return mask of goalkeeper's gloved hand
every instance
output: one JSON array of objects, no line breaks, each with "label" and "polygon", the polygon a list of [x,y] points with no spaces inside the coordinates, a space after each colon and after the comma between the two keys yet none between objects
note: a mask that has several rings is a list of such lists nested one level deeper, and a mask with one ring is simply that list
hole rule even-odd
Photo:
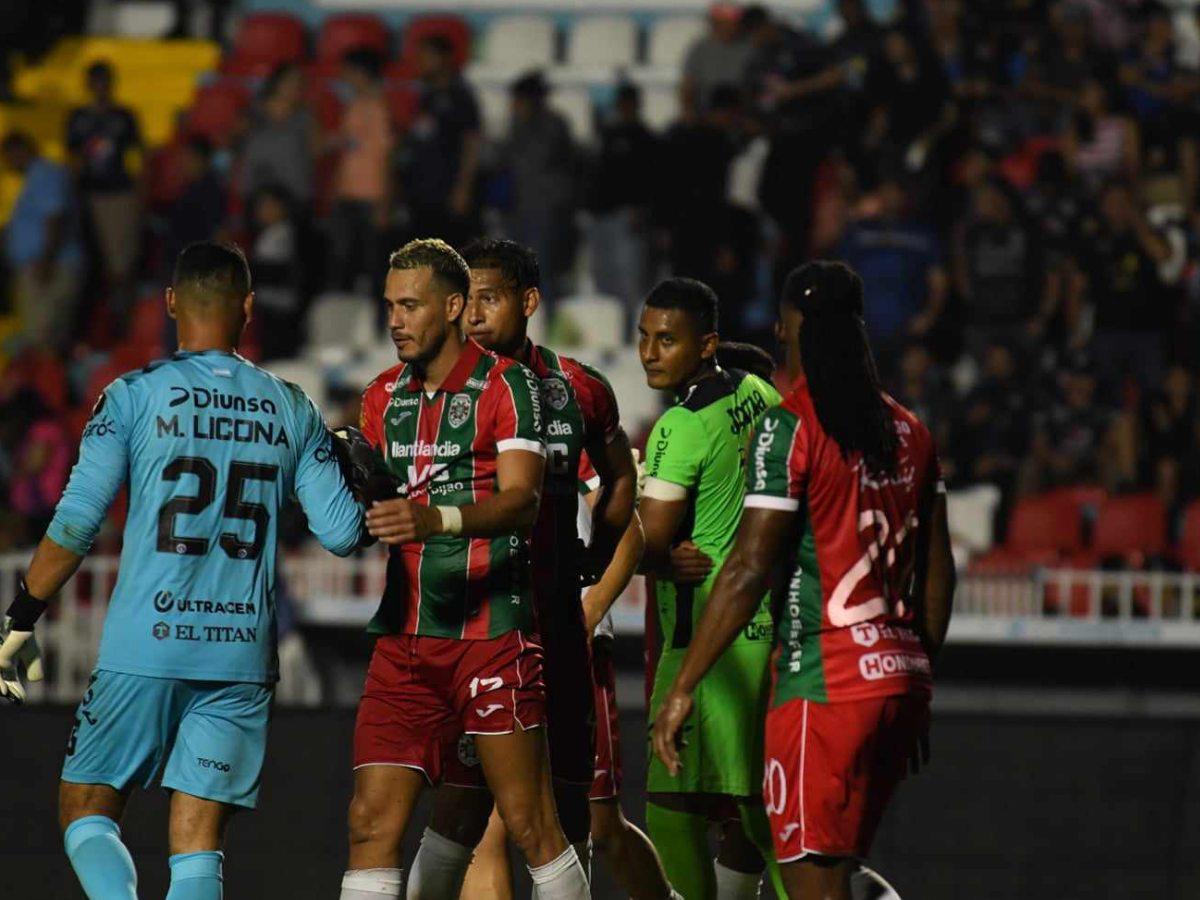
[{"label": "goalkeeper's gloved hand", "polygon": [[368,507],[377,501],[401,497],[401,483],[387,468],[382,457],[358,428],[347,426],[332,431],[331,436],[334,453],[347,484],[357,499]]},{"label": "goalkeeper's gloved hand", "polygon": [[33,631],[35,622],[46,609],[45,602],[32,597],[21,580],[16,598],[10,607],[0,627],[0,698],[16,704],[23,703],[26,697],[25,689],[22,679],[32,682],[41,681],[45,675],[40,653]]}]

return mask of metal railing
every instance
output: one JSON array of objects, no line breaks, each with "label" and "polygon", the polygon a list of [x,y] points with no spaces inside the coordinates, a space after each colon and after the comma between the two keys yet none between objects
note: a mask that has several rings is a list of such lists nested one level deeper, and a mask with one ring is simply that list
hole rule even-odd
[{"label": "metal railing", "polygon": [[[1044,569],[1025,575],[969,575],[960,580],[948,640],[963,643],[1042,644],[1166,647],[1200,646],[1200,573],[1185,573]],[[38,627],[38,638],[46,658],[47,679],[31,687],[30,700],[74,703],[84,690],[95,660],[108,599],[116,580],[118,559],[110,555],[86,558]],[[281,560],[281,571],[300,623],[309,628],[363,628],[375,611],[384,585],[386,561],[381,552],[370,552],[358,558],[342,559],[324,554],[287,556]],[[320,700],[308,657],[294,648],[286,655],[279,693],[281,702],[316,703]],[[644,582],[639,576],[616,604],[612,618],[618,634],[642,634],[646,599]],[[15,593],[18,576],[30,558],[25,554],[0,555],[0,604],[6,607]]]}]

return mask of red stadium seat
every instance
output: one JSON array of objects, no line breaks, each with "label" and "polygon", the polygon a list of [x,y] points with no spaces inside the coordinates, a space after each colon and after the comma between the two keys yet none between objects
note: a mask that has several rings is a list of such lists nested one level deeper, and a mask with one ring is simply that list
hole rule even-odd
[{"label": "red stadium seat", "polygon": [[1098,558],[1119,557],[1132,564],[1139,565],[1149,556],[1163,555],[1167,547],[1167,514],[1161,502],[1154,494],[1140,494],[1108,498],[1101,506],[1097,518],[1091,549]]},{"label": "red stadium seat", "polygon": [[186,131],[188,135],[198,135],[207,138],[214,146],[223,147],[229,144],[241,126],[243,113],[249,105],[251,99],[249,90],[238,81],[224,80],[203,87],[198,92],[186,116]]},{"label": "red stadium seat", "polygon": [[427,38],[437,35],[447,37],[453,48],[453,59],[456,67],[460,70],[464,67],[470,55],[471,37],[469,26],[461,17],[453,15],[429,15],[415,18],[405,27],[400,56],[400,65],[406,71],[411,71],[415,74],[416,64],[421,42]]},{"label": "red stadium seat", "polygon": [[280,65],[291,62],[301,62],[307,57],[307,43],[304,25],[293,16],[282,13],[253,13],[242,19],[232,50],[222,64],[221,71],[226,74],[244,77],[264,77]]},{"label": "red stadium seat", "polygon": [[154,151],[148,157],[146,174],[150,207],[156,211],[166,210],[177,199],[185,186],[186,174],[184,163],[185,143],[181,137],[177,136]]},{"label": "red stadium seat", "polygon": [[365,47],[375,50],[386,60],[391,54],[391,35],[385,23],[375,15],[348,13],[331,16],[325,19],[318,37],[316,51],[316,68],[323,75],[334,75],[339,68],[344,54],[353,49]]},{"label": "red stadium seat", "polygon": [[394,126],[401,132],[405,131],[411,126],[419,111],[420,93],[414,84],[389,85],[384,92]]},{"label": "red stadium seat", "polygon": [[327,132],[335,131],[340,124],[343,111],[343,104],[340,98],[326,79],[311,75],[306,79],[305,94],[305,101],[315,116],[321,128]]},{"label": "red stadium seat", "polygon": [[1178,555],[1181,563],[1189,571],[1200,572],[1200,500],[1195,500],[1187,508],[1184,515],[1183,526]]},{"label": "red stadium seat", "polygon": [[1069,495],[1058,492],[1024,498],[1018,501],[1010,519],[1006,543],[1006,549],[1018,554],[1048,551],[1060,553],[1074,553],[1083,546],[1082,523],[1078,507]]}]

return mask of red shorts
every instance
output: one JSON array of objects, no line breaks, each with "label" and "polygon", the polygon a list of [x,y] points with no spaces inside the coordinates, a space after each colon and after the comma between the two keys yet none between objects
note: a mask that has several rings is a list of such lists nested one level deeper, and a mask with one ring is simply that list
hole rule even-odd
[{"label": "red shorts", "polygon": [[796,698],[768,711],[765,738],[764,799],[772,830],[776,857],[782,864],[810,854],[838,857],[866,857],[884,810],[896,787],[906,774],[908,761],[929,724],[928,698],[923,695],[909,694],[856,701],[820,703]]},{"label": "red shorts", "polygon": [[619,797],[622,776],[619,721],[619,713],[616,701],[615,670],[612,655],[613,638],[597,636],[592,643],[592,670],[594,686],[595,721],[594,739],[595,751],[594,776],[588,799],[599,800]]},{"label": "red shorts", "polygon": [[545,725],[545,709],[541,646],[514,630],[491,640],[462,640],[414,635],[388,635],[377,640],[357,714],[354,744],[354,768],[370,765],[397,765],[421,770],[432,784],[441,780],[443,760],[447,750],[456,746],[459,734],[498,734]]},{"label": "red shorts", "polygon": [[[592,680],[590,657],[581,622],[578,630],[565,628],[558,631],[552,640],[544,643],[545,718],[552,776],[557,780],[582,786],[592,785],[594,756],[592,740],[593,725]],[[444,779],[446,783],[464,787],[484,787],[485,783],[472,742],[468,740],[447,745],[444,756]]]}]

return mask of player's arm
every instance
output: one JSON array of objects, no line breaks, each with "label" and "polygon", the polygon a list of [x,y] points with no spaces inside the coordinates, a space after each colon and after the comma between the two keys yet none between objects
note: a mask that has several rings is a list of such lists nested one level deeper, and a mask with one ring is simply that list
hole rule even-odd
[{"label": "player's arm", "polygon": [[683,584],[703,582],[711,570],[712,562],[689,540],[677,541],[688,510],[689,494],[698,484],[707,440],[702,427],[693,414],[676,406],[664,413],[648,438],[646,450],[646,480],[639,506],[645,538],[645,546],[639,571]]},{"label": "player's arm", "polygon": [[41,676],[40,658],[33,637],[34,624],[45,611],[48,602],[73,575],[88,552],[113,500],[125,479],[128,465],[127,434],[130,419],[128,389],[122,381],[110,385],[97,401],[83,434],[79,457],[52,519],[0,628],[0,696],[16,702],[25,699],[18,669],[22,665],[29,680],[39,680]]},{"label": "player's arm", "polygon": [[[633,512],[630,521],[609,562],[598,582],[586,589],[582,600],[586,629],[590,636],[636,573],[643,552],[644,536],[640,519],[637,512]],[[593,509],[599,493],[594,491],[585,496],[585,500]]]},{"label": "player's arm", "polygon": [[617,401],[610,385],[601,373],[585,364],[576,388],[585,424],[585,452],[600,482],[599,492],[588,495],[592,510],[592,533],[589,555],[594,562],[592,571],[599,572],[605,568],[625,535],[634,511],[636,500],[638,474],[627,436],[620,425]]},{"label": "player's arm", "polygon": [[925,650],[931,661],[935,660],[944,643],[952,611],[953,595],[956,584],[956,571],[952,554],[945,493],[939,489],[934,495],[931,512],[926,525],[919,533],[915,596],[918,604],[917,617],[919,634]]},{"label": "player's arm", "polygon": [[402,498],[375,503],[367,512],[367,523],[370,534],[386,544],[396,545],[422,541],[434,535],[445,534],[484,538],[514,533],[527,534],[537,517],[545,460],[544,455],[530,450],[513,449],[502,452],[497,457],[497,491],[477,503],[459,507],[443,506],[424,506]]},{"label": "player's arm", "polygon": [[295,495],[305,513],[310,530],[325,549],[339,556],[348,556],[364,542],[364,508],[355,497],[347,470],[339,461],[333,438],[312,401],[305,396],[302,409],[307,431],[303,450],[297,465],[294,486]]},{"label": "player's arm", "polygon": [[692,709],[692,694],[697,684],[755,615],[767,590],[772,568],[783,553],[786,536],[791,533],[796,511],[747,507],[742,514],[733,550],[720,570],[680,669],[655,722],[652,737],[655,751],[672,775],[678,774],[680,764],[675,737]]}]

